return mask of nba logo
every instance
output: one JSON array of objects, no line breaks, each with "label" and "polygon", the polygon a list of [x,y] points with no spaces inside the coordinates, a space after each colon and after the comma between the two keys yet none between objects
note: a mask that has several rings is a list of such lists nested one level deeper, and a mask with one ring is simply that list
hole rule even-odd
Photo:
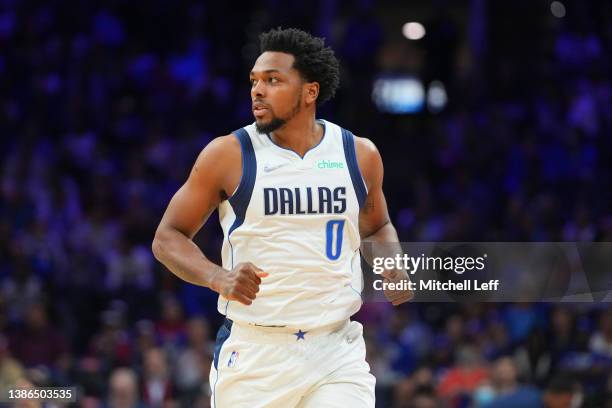
[{"label": "nba logo", "polygon": [[236,363],[239,353],[236,351],[232,351],[228,363],[228,367],[233,367]]}]

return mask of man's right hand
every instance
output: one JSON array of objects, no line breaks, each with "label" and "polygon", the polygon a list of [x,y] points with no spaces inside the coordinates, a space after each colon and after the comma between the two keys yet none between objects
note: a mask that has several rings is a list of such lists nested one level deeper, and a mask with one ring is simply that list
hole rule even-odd
[{"label": "man's right hand", "polygon": [[249,262],[237,264],[232,270],[226,270],[220,267],[214,274],[211,284],[211,288],[229,300],[234,300],[246,305],[250,305],[255,298],[259,290],[259,286],[261,283],[261,279],[269,274]]}]

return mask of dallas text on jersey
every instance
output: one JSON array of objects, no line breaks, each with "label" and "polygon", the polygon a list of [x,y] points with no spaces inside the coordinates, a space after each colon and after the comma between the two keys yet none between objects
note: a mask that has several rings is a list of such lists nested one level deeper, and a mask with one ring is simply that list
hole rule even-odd
[{"label": "dallas text on jersey", "polygon": [[268,187],[264,189],[264,207],[265,215],[277,215],[320,214],[339,214],[346,212],[346,187],[337,187],[332,189],[325,187],[308,187],[282,188],[274,188]]}]

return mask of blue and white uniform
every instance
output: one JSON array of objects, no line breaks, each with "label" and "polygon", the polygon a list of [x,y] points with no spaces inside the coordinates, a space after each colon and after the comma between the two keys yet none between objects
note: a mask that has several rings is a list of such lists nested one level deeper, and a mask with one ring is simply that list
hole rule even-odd
[{"label": "blue and white uniform", "polygon": [[365,360],[365,348],[360,324],[348,320],[361,306],[362,275],[360,265],[359,211],[368,193],[357,162],[353,133],[330,122],[319,120],[325,129],[321,141],[301,157],[295,152],[275,144],[269,135],[257,133],[254,123],[233,133],[240,142],[242,154],[242,176],[236,191],[219,206],[219,217],[225,235],[222,250],[223,267],[229,270],[241,262],[250,262],[270,274],[262,280],[256,299],[248,306],[219,296],[218,310],[227,317],[218,334],[211,376],[212,407],[277,407],[344,406],[348,403],[361,407],[374,407],[374,379]]}]

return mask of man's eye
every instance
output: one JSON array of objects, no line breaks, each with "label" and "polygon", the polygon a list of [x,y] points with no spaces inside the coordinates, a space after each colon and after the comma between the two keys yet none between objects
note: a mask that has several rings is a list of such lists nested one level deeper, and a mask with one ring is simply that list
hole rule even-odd
[{"label": "man's eye", "polygon": [[254,79],[250,79],[250,82],[251,86],[254,86],[256,81]]},{"label": "man's eye", "polygon": [[270,81],[268,82],[275,83],[279,82],[278,78],[274,77],[272,77],[268,80]]}]

